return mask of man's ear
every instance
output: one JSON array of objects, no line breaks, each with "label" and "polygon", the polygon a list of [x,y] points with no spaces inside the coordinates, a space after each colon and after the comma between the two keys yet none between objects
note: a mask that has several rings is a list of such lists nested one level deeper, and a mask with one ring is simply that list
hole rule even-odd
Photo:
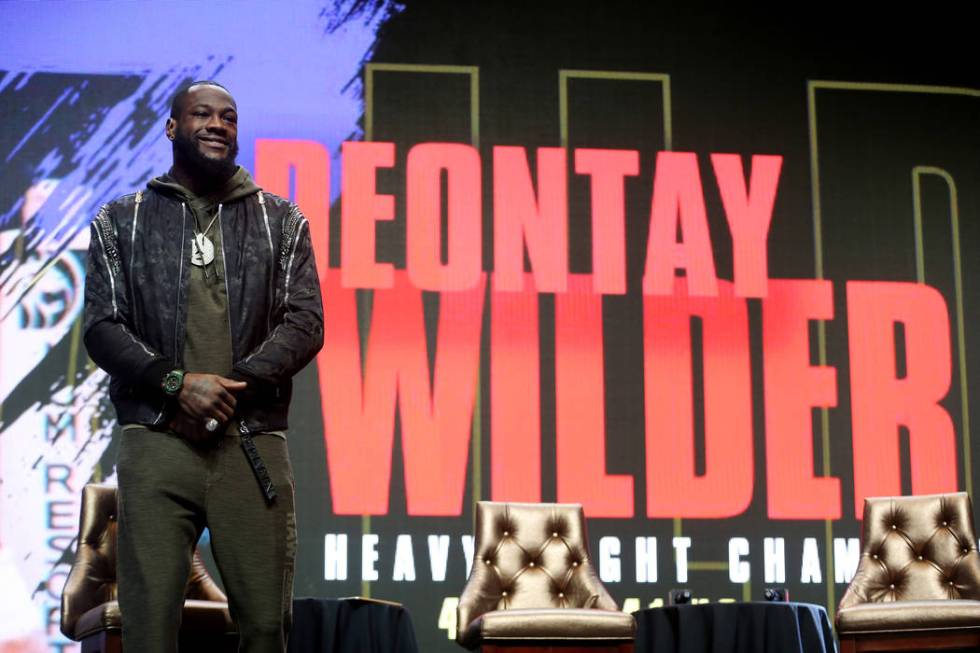
[{"label": "man's ear", "polygon": [[176,125],[176,121],[172,117],[168,117],[166,123],[165,128],[165,132],[168,139],[172,141],[175,139]]}]

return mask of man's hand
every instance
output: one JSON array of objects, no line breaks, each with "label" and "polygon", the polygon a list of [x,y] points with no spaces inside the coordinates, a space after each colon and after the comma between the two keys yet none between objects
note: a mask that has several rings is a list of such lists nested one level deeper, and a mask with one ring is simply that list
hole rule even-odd
[{"label": "man's hand", "polygon": [[207,431],[202,421],[198,419],[192,418],[182,410],[178,410],[176,414],[171,421],[169,427],[174,431],[181,435],[186,441],[196,445],[203,445],[215,441],[223,436],[223,430],[219,429],[213,432]]},{"label": "man's hand", "polygon": [[188,373],[184,375],[183,386],[177,397],[181,411],[187,418],[197,421],[202,427],[206,420],[213,418],[223,425],[232,419],[236,406],[235,392],[243,391],[248,384],[212,374]]}]

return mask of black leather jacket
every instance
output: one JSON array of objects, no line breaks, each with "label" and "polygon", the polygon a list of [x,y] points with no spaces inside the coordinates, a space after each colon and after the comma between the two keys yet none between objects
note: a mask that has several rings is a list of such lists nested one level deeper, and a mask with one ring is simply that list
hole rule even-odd
[{"label": "black leather jacket", "polygon": [[[85,292],[84,341],[92,360],[110,375],[110,396],[121,424],[134,423],[160,427],[168,424],[177,404],[162,391],[161,380],[168,371],[182,367],[187,311],[187,291],[193,216],[180,201],[150,188],[103,205],[92,224]],[[292,377],[312,359],[323,344],[323,322],[321,296],[307,220],[293,203],[275,195],[259,192],[224,205],[219,218],[233,357],[233,378],[248,381],[248,390],[240,397],[235,418],[241,433],[286,429]]]}]

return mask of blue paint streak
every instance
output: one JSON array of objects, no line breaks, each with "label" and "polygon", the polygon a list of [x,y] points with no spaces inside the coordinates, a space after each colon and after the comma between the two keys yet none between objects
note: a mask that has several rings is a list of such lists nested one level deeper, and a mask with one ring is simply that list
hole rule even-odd
[{"label": "blue paint streak", "polygon": [[[140,75],[145,79],[138,92],[108,113],[94,136],[77,149],[79,173],[71,175],[46,204],[38,220],[45,233],[74,234],[110,196],[135,191],[151,176],[169,168],[170,144],[163,135],[170,97],[185,75],[211,76],[229,88],[238,102],[240,118],[240,164],[254,169],[254,143],[257,138],[304,139],[320,142],[332,153],[331,200],[339,194],[339,152],[342,141],[359,134],[358,121],[363,111],[358,84],[350,85],[371,49],[385,12],[367,24],[358,17],[328,34],[323,8],[327,0],[299,0],[288,3],[259,2],[213,3],[194,2],[136,3],[125,0],[107,0],[97,3],[30,2],[14,1],[0,3],[0,22],[11,27],[0,42],[0,70]],[[112,171],[94,185],[91,204],[74,224],[63,224],[56,200],[87,177],[96,179],[107,170]],[[133,133],[133,112],[139,99],[149,92],[159,121],[149,134]],[[111,143],[108,155],[99,149]]]},{"label": "blue paint streak", "polygon": [[28,130],[17,144],[11,151],[6,158],[6,162],[9,162],[30,138],[47,120],[52,114],[73,91],[75,89],[69,88],[62,93],[36,123]]}]

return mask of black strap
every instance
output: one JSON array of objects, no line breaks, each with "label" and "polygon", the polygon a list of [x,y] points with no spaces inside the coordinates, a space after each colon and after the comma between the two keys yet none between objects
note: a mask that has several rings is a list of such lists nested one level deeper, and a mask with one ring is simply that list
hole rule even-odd
[{"label": "black strap", "polygon": [[258,481],[267,502],[271,502],[276,498],[277,494],[275,487],[270,477],[268,470],[263,462],[250,433],[241,433],[241,445],[249,461],[251,467]]}]

